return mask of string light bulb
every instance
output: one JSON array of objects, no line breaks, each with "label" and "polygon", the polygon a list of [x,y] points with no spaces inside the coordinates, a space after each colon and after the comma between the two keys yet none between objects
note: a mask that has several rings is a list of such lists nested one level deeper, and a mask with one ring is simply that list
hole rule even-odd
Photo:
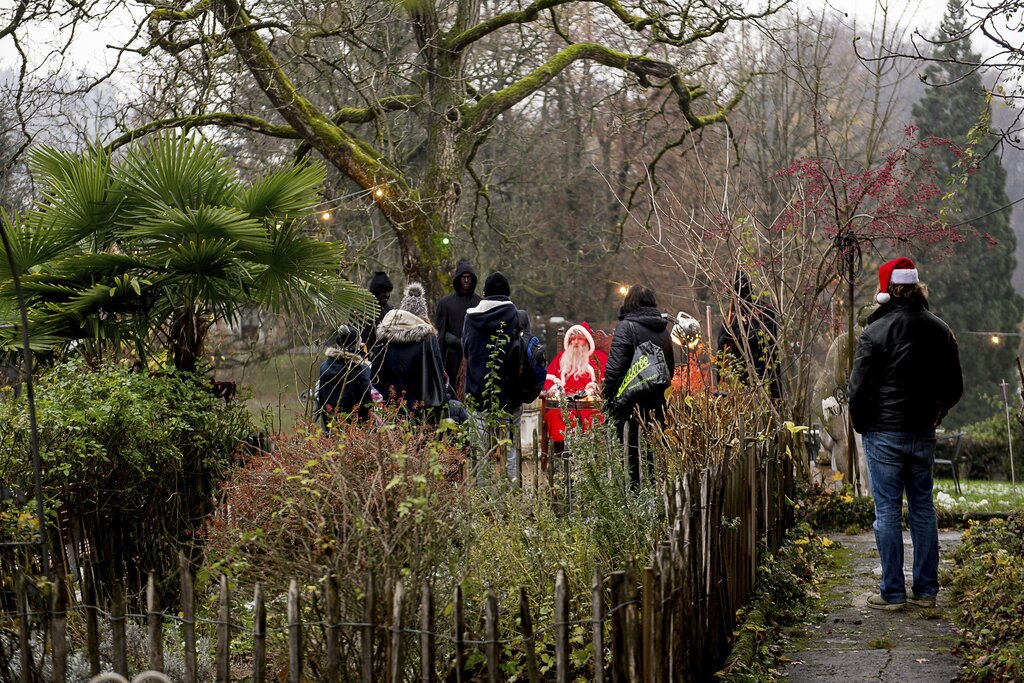
[{"label": "string light bulb", "polygon": [[325,222],[330,221],[332,215],[330,211],[324,211],[321,215],[321,219]]},{"label": "string light bulb", "polygon": [[384,189],[379,187],[375,189],[374,194],[377,199],[383,198],[384,194]]},{"label": "string light bulb", "polygon": [[990,340],[993,345],[999,345],[1001,342],[1000,337],[997,335],[991,335]]}]

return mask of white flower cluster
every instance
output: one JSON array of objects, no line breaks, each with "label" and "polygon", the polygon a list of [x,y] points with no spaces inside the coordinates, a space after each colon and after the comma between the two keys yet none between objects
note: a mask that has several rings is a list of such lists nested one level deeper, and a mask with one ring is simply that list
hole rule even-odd
[{"label": "white flower cluster", "polygon": [[990,505],[989,499],[984,499],[974,502],[969,501],[963,496],[955,498],[940,490],[935,497],[935,503],[944,508],[965,508],[969,507],[980,508]]}]

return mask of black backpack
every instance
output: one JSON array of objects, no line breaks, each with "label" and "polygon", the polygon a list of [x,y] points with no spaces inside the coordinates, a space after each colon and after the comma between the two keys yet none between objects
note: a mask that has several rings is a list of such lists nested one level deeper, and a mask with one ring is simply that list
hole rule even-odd
[{"label": "black backpack", "polygon": [[517,331],[510,348],[506,367],[510,369],[510,374],[512,381],[513,394],[521,403],[529,403],[537,399],[543,387],[547,365],[543,346],[536,336],[529,335],[524,331]]}]

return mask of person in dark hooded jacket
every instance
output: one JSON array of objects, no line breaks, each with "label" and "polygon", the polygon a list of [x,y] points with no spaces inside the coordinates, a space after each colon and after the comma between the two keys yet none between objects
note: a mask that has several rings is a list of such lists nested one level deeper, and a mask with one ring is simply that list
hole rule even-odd
[{"label": "person in dark hooded jacket", "polygon": [[331,416],[335,414],[354,414],[363,419],[367,417],[371,400],[371,366],[362,353],[363,346],[360,336],[354,327],[342,325],[335,334],[332,345],[325,350],[325,358],[320,367],[314,394],[316,401],[316,416],[326,431],[330,431]]},{"label": "person in dark hooded jacket", "polygon": [[717,342],[721,356],[719,367],[731,368],[740,384],[763,383],[773,399],[781,399],[781,387],[780,370],[776,349],[777,333],[777,318],[775,310],[768,302],[754,299],[748,275],[738,269],[735,276],[734,293],[726,319],[719,331]]},{"label": "person in dark hooded jacket", "polygon": [[379,311],[376,319],[365,326],[361,333],[362,338],[368,349],[372,349],[376,342],[376,329],[387,313],[394,309],[389,303],[390,296],[395,286],[384,271],[375,271],[369,282],[367,288],[377,301],[379,307]]},{"label": "person in dark hooded jacket", "polygon": [[456,267],[452,280],[454,292],[441,298],[438,303],[435,315],[435,324],[443,360],[443,366],[454,389],[456,398],[461,400],[464,395],[465,373],[459,372],[464,357],[461,339],[466,312],[481,301],[481,297],[475,293],[478,279],[472,264],[467,259],[460,259]]},{"label": "person in dark hooded jacket", "polygon": [[399,307],[388,312],[377,329],[377,342],[371,354],[374,384],[386,402],[397,401],[412,415],[434,419],[439,413],[438,408],[448,401],[441,361],[441,356],[435,328],[429,323],[423,285],[412,282],[405,290],[405,295]]},{"label": "person in dark hooded jacket", "polygon": [[[628,440],[630,476],[636,486],[640,481],[640,459],[639,437],[642,422],[654,419],[664,425],[666,401],[664,390],[649,391],[627,405],[616,405],[614,399],[631,365],[636,348],[645,341],[652,341],[663,350],[670,377],[674,372],[675,360],[668,317],[658,310],[654,291],[642,285],[633,285],[627,293],[620,311],[619,322],[614,332],[605,372],[605,382],[602,393],[607,406],[615,406],[610,417],[617,423],[620,436],[625,425],[629,426]],[[648,454],[648,465],[653,461]]]}]

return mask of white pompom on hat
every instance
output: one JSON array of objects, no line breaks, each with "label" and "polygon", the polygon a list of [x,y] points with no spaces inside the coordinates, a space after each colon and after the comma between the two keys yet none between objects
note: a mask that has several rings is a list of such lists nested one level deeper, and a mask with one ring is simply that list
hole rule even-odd
[{"label": "white pompom on hat", "polygon": [[901,284],[914,284],[919,282],[918,272],[915,265],[909,258],[899,257],[883,264],[878,270],[879,280],[879,292],[874,299],[880,304],[886,304],[892,299],[888,291],[890,285]]}]

